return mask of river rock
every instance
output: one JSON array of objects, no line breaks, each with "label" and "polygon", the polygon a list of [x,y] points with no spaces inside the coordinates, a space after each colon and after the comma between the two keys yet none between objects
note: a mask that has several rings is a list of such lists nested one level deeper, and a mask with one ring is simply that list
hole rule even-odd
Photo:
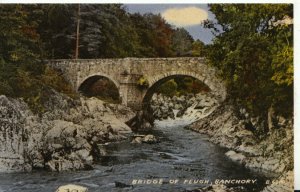
[{"label": "river rock", "polygon": [[74,100],[53,90],[49,90],[49,97],[44,101],[45,113],[38,115],[33,114],[26,103],[20,99],[11,99],[4,96],[0,96],[0,114],[2,117],[0,120],[0,172],[19,171],[31,170],[33,168],[47,168],[53,171],[59,171],[83,169],[90,169],[95,159],[98,159],[102,154],[97,144],[123,139],[132,131],[124,122],[135,116],[134,113],[124,106],[107,104],[95,98],[80,98],[80,100]]},{"label": "river rock", "polygon": [[[203,114],[207,114],[207,115],[211,112],[210,109],[214,108],[218,103],[214,96],[208,93],[200,93],[195,95],[191,94],[186,95],[182,95],[179,97],[173,96],[172,98],[165,96],[161,94],[154,94],[151,101],[151,107],[153,111],[154,118],[158,120],[165,120],[169,118],[174,119],[177,117],[188,116],[189,114],[185,113],[191,108],[193,108],[201,111],[198,112],[203,115]],[[174,110],[179,110],[176,115],[176,117],[175,118]]]},{"label": "river rock", "polygon": [[68,184],[68,185],[61,186],[55,191],[58,192],[65,192],[67,191],[74,192],[72,191],[76,192],[74,191],[79,192],[88,192],[88,189],[85,187],[77,185],[72,184]]},{"label": "river rock", "polygon": [[142,143],[153,144],[158,142],[158,139],[153,135],[149,134],[147,135],[136,135],[132,141],[131,143],[135,143],[139,144]]},{"label": "river rock", "polygon": [[176,113],[176,117],[182,117],[184,114],[186,110],[186,109],[181,108],[183,109],[179,110],[177,114]]},{"label": "river rock", "polygon": [[154,126],[154,118],[153,113],[154,115],[153,109],[149,106],[143,109],[144,110],[137,111],[135,117],[126,122],[126,123],[132,130],[136,132],[141,131],[139,132],[148,131]]},{"label": "river rock", "polygon": [[[210,137],[210,141],[225,147],[229,150],[226,154],[229,158],[242,164],[249,168],[262,171],[262,172],[274,175],[279,174],[284,178],[287,172],[293,171],[293,137],[292,135],[293,127],[292,123],[286,123],[294,121],[292,119],[284,120],[280,117],[280,122],[286,122],[284,123],[276,124],[277,128],[274,128],[276,122],[279,117],[274,116],[275,114],[270,115],[271,109],[269,112],[269,120],[272,119],[273,126],[264,121],[258,117],[250,117],[250,114],[244,109],[236,110],[231,104],[222,104],[208,116],[203,118],[199,121],[195,122],[187,127],[188,128],[207,135]],[[281,191],[280,187],[268,186],[263,192],[272,191]],[[293,185],[289,182],[285,186],[280,186],[288,190],[281,190],[283,191],[292,191]],[[266,125],[273,128],[269,129],[268,134],[262,136],[261,131],[265,130],[264,125]],[[245,126],[245,122],[249,122],[253,128],[249,129]]]},{"label": "river rock", "polygon": [[25,148],[26,142],[29,136],[25,131],[24,126],[25,119],[27,115],[31,115],[31,113],[27,108],[26,110],[27,105],[21,100],[10,99],[5,96],[1,95],[0,98],[0,147],[1,145],[0,152],[0,172],[5,172],[26,171],[31,169],[30,165],[26,158],[24,154],[26,150]]},{"label": "river rock", "polygon": [[149,134],[147,135],[143,138],[143,143],[154,144],[152,143],[157,143],[157,141],[158,141],[154,135]]},{"label": "river rock", "polygon": [[141,137],[135,137],[132,141],[131,143],[135,143],[139,144],[143,142],[143,138]]},{"label": "river rock", "polygon": [[245,160],[245,156],[243,154],[234,152],[235,151],[227,151],[225,155],[234,161],[236,161],[242,164],[242,162],[243,164]]}]

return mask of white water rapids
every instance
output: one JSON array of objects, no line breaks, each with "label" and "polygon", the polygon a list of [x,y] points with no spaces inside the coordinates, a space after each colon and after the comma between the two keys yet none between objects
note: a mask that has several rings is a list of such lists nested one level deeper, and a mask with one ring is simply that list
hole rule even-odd
[{"label": "white water rapids", "polygon": [[161,120],[157,120],[155,121],[155,125],[159,127],[165,127],[182,126],[186,126],[194,122],[206,117],[214,111],[217,107],[218,106],[214,106],[201,109],[195,109],[195,108],[197,105],[197,103],[195,103],[185,111],[185,112],[181,117],[177,117],[177,112],[178,114],[179,110],[173,110],[174,116],[175,114],[175,119],[168,117],[168,119]]}]

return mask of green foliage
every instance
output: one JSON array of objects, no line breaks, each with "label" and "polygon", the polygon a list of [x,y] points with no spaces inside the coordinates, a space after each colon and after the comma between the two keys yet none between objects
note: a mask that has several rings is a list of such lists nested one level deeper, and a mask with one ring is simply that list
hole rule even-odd
[{"label": "green foliage", "polygon": [[45,70],[41,76],[40,79],[44,86],[50,87],[55,89],[57,91],[65,94],[74,99],[78,98],[78,94],[74,92],[73,88],[72,87],[62,76],[59,72],[47,66],[46,65]]},{"label": "green foliage", "polygon": [[205,47],[206,48],[204,43],[199,40],[197,40],[193,42],[192,45],[192,56],[198,57],[202,57],[205,56],[205,49],[206,51]]},{"label": "green foliage", "polygon": [[[205,26],[212,29],[216,35],[213,44],[208,47],[207,56],[211,64],[218,68],[221,76],[225,79],[228,89],[231,98],[235,100],[237,104],[245,107],[256,115],[262,115],[266,118],[267,109],[271,106],[275,106],[279,114],[292,114],[293,101],[292,97],[293,93],[293,25],[290,21],[282,25],[282,21],[293,16],[293,6],[289,4],[214,4],[210,6],[210,10],[216,15],[217,23],[213,23],[213,21],[206,21]],[[277,106],[285,106],[283,109]]]},{"label": "green foliage", "polygon": [[17,96],[22,92],[24,88],[28,88],[31,82],[19,82],[19,80],[27,80],[36,75],[41,73],[43,71],[43,67],[40,63],[41,53],[39,43],[39,36],[35,29],[37,24],[30,16],[30,10],[26,7],[22,5],[0,5],[0,53],[0,77],[1,85],[0,94],[5,94],[9,96]]},{"label": "green foliage", "polygon": [[138,79],[137,84],[140,88],[148,88],[149,87],[149,83],[146,77],[142,76]]},{"label": "green foliage", "polygon": [[210,91],[209,87],[199,80],[192,77],[184,76],[177,76],[179,77],[175,77],[174,79],[178,86],[177,91],[177,95],[184,95],[192,93],[192,94],[196,94],[200,92],[208,92]]},{"label": "green foliage", "polygon": [[75,42],[75,30],[76,32],[75,24],[76,6],[68,4],[48,4],[46,5],[40,5],[40,9],[42,13],[41,15],[40,22],[37,29],[44,47],[44,51],[47,57],[47,58],[54,59],[69,58],[73,58],[74,54]]},{"label": "green foliage", "polygon": [[[44,92],[51,87],[57,88],[61,91],[67,91],[62,87],[68,85],[55,73],[49,75],[48,70],[40,59],[43,57],[43,47],[40,39],[40,35],[37,30],[42,12],[38,5],[0,5],[0,83],[0,94],[4,94],[13,97],[22,97],[29,105],[34,112],[43,112],[44,110],[42,102],[43,98],[49,97]],[[51,77],[51,80],[46,81],[45,76]]]},{"label": "green foliage", "polygon": [[156,92],[166,95],[170,97],[174,96],[178,96],[190,94],[196,94],[200,92],[207,92],[211,90],[202,82],[192,77],[184,76],[177,76],[165,82],[160,85]]},{"label": "green foliage", "polygon": [[[129,14],[125,9],[123,5],[117,4],[80,4],[80,23],[79,46],[79,57],[83,59],[88,58],[136,57],[170,57],[184,55],[191,55],[193,39],[184,28],[175,29],[163,19],[161,15],[150,14]],[[64,58],[66,59],[74,57],[78,5],[57,5],[41,5],[41,15],[38,30],[44,45],[47,49],[45,51],[48,58],[60,59]]]},{"label": "green foliage", "polygon": [[273,53],[272,68],[274,71],[274,75],[273,73],[272,80],[278,85],[282,85],[291,86],[293,83],[293,47],[292,47],[288,45],[284,45],[281,49],[277,50]]},{"label": "green foliage", "polygon": [[179,29],[175,29],[173,34],[172,37],[172,48],[174,51],[176,55],[176,56],[180,56],[191,55],[192,46],[194,41],[191,35],[183,28],[177,28]]},{"label": "green foliage", "polygon": [[178,86],[174,79],[170,79],[172,80],[169,80],[163,84],[158,88],[157,92],[168,96],[173,96],[177,94],[177,88]]}]

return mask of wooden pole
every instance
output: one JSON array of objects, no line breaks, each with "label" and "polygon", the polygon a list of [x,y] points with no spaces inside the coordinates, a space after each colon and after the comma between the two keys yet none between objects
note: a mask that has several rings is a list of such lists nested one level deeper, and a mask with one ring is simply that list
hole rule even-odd
[{"label": "wooden pole", "polygon": [[80,21],[80,4],[78,4],[77,20],[77,25],[76,38],[76,42],[75,55],[75,59],[78,59],[79,53],[79,37]]}]

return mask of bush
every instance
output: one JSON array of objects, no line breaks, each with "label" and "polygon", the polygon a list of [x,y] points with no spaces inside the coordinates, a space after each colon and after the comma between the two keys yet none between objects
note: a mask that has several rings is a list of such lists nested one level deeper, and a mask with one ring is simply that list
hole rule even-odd
[{"label": "bush", "polygon": [[171,97],[172,96],[176,95],[177,93],[177,86],[178,88],[177,84],[174,79],[172,79],[164,83],[158,88],[157,92]]},{"label": "bush", "polygon": [[9,96],[13,95],[13,89],[6,80],[0,80],[0,95],[5,95]]},{"label": "bush", "polygon": [[210,91],[209,87],[199,80],[196,79],[192,77],[186,76],[177,76],[172,79],[167,81],[161,85],[160,86],[157,91],[157,92],[171,97],[176,95],[177,96],[186,95],[192,93],[192,94],[196,94],[200,92],[208,92]]},{"label": "bush", "polygon": [[47,86],[54,88],[57,91],[65,94],[72,98],[78,98],[79,95],[74,91],[72,87],[62,76],[59,72],[47,66],[46,65],[44,73],[42,74],[41,79],[44,85]]},{"label": "bush", "polygon": [[138,79],[137,84],[140,88],[148,88],[149,87],[149,83],[147,79],[148,78],[146,78],[143,76],[142,76]]}]

